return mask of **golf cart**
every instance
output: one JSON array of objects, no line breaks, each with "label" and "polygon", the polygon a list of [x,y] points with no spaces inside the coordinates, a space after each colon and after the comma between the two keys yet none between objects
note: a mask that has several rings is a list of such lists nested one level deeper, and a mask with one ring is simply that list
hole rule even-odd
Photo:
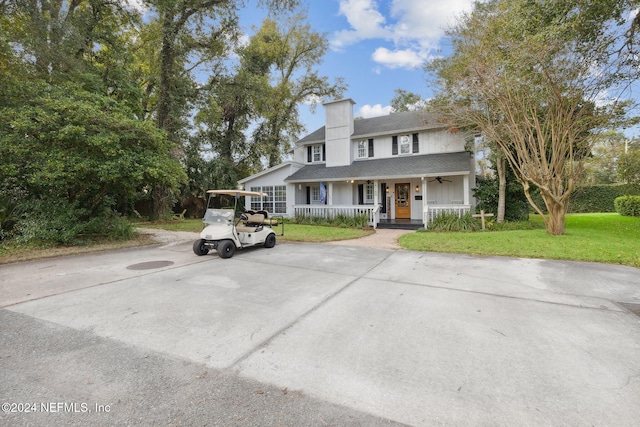
[{"label": "golf cart", "polygon": [[[276,243],[276,233],[273,228],[281,222],[282,230],[280,236],[284,235],[284,222],[282,217],[269,217],[268,212],[264,211],[249,211],[237,213],[239,198],[247,196],[256,197],[264,197],[268,194],[241,190],[208,190],[207,208],[203,220],[204,228],[200,234],[200,238],[193,243],[193,250],[196,255],[201,256],[206,255],[211,250],[217,250],[218,255],[222,258],[229,258],[233,256],[237,248],[262,245],[266,248],[273,248]],[[220,209],[213,207],[213,198],[219,195],[225,195],[234,197],[234,206]]]}]

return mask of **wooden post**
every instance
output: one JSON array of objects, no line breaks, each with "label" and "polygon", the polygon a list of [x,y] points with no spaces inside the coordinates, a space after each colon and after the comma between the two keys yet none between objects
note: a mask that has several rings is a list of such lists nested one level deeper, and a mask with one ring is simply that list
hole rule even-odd
[{"label": "wooden post", "polygon": [[485,214],[484,210],[481,210],[480,214],[477,214],[471,215],[475,218],[481,218],[482,230],[485,230],[485,217],[491,217],[495,215],[491,213],[487,213]]}]

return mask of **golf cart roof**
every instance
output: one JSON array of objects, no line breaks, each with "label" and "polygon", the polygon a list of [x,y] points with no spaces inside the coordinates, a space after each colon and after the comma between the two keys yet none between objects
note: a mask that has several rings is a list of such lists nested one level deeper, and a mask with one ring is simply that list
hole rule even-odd
[{"label": "golf cart roof", "polygon": [[225,195],[241,197],[245,196],[260,197],[267,197],[266,193],[257,192],[241,190],[208,190],[206,194],[210,194],[219,195],[217,194]]}]

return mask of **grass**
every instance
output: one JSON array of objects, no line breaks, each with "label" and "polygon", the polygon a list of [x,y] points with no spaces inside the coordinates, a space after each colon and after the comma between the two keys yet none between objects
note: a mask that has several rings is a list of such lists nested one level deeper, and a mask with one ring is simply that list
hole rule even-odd
[{"label": "grass", "polygon": [[98,240],[84,245],[72,246],[45,247],[33,244],[20,244],[13,242],[3,242],[0,246],[0,265],[9,263],[27,261],[29,260],[81,254],[111,250],[115,250],[154,244],[157,243],[149,237],[145,235],[139,235],[129,240]]},{"label": "grass", "polygon": [[[616,213],[599,213],[595,214],[577,214],[567,215],[565,221],[565,234],[560,236],[550,236],[544,228],[538,229],[493,232],[455,233],[425,232],[407,234],[400,237],[399,242],[402,247],[411,250],[470,254],[585,261],[609,263],[640,267],[640,218],[620,216]],[[532,222],[543,222],[540,217],[532,215]]]},{"label": "grass", "polygon": [[[564,236],[549,236],[541,225],[542,221],[538,216],[532,216],[532,229],[522,230],[481,232],[422,232],[405,234],[398,239],[401,246],[411,250],[534,258],[588,261],[627,265],[640,268],[640,218],[624,217],[614,213],[574,214],[566,217]],[[145,245],[155,243],[146,236],[139,236],[129,241],[98,241],[87,245],[50,248],[19,245],[9,242],[0,244],[0,264],[47,257],[69,255]],[[323,242],[359,238],[373,233],[373,230],[294,224],[286,223],[284,237],[278,237],[278,241],[313,242]],[[202,228],[202,220],[191,220],[163,222],[159,223],[139,222],[134,225],[150,228],[161,228],[166,230],[199,232]]]},{"label": "grass", "polygon": [[[326,226],[305,225],[297,224],[285,223],[284,232],[284,236],[278,236],[278,241],[302,242],[317,243],[340,240],[345,240],[359,238],[373,233],[373,230],[366,230],[354,228],[342,228]],[[139,227],[154,228],[159,228],[171,231],[180,231],[201,232],[203,224],[201,219],[189,219],[182,221],[136,223]],[[277,234],[281,234],[281,226],[273,227]]]}]

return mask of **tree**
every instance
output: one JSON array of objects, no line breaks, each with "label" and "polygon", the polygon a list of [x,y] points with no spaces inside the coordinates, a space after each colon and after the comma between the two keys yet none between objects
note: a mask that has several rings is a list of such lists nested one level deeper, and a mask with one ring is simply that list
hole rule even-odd
[{"label": "tree", "polygon": [[[557,1],[494,0],[484,3],[476,3],[473,12],[463,16],[460,21],[449,33],[453,39],[454,52],[452,56],[435,61],[430,68],[438,76],[441,87],[436,104],[452,124],[473,128],[494,142],[508,161],[534,210],[543,217],[549,234],[563,234],[567,201],[581,174],[584,159],[590,151],[597,134],[620,123],[629,104],[617,99],[600,100],[605,90],[616,90],[621,80],[616,32],[624,26],[623,17],[631,2],[620,0],[613,5],[607,0]],[[535,203],[531,196],[532,188],[538,188],[546,207],[546,211]]]},{"label": "tree", "polygon": [[617,172],[620,179],[622,181],[629,184],[640,184],[640,145],[637,140],[632,143],[627,145],[625,152],[621,153],[618,159],[617,166]]},{"label": "tree", "polygon": [[391,101],[391,107],[392,113],[422,110],[426,108],[426,103],[419,94],[412,93],[401,89],[396,89],[394,92],[394,96]]},{"label": "tree", "polygon": [[77,84],[69,83],[53,85],[41,80],[5,89],[4,93],[10,95],[13,90],[20,96],[10,96],[8,104],[0,112],[0,182],[14,193],[20,193],[43,204],[42,213],[50,206],[59,206],[73,212],[74,219],[83,223],[103,219],[112,213],[122,200],[132,200],[146,187],[158,184],[174,189],[184,178],[184,173],[179,163],[169,157],[170,146],[164,133],[150,123],[136,120],[126,106],[103,95],[88,92]]},{"label": "tree", "polygon": [[[158,54],[156,70],[158,74],[152,87],[155,92],[155,116],[158,127],[166,131],[169,139],[174,144],[173,157],[178,160],[182,157],[182,144],[187,138],[185,130],[188,125],[189,112],[197,95],[194,71],[205,66],[216,68],[220,66],[238,38],[237,17],[237,10],[245,4],[242,0],[146,0],[156,15],[150,24],[159,28]],[[155,187],[154,192],[154,216],[163,216],[169,211],[171,203],[171,194],[161,187]],[[298,0],[260,0],[258,4],[266,6],[273,10],[289,10],[298,5]]]},{"label": "tree", "polygon": [[496,170],[496,174],[477,178],[476,187],[473,191],[476,199],[478,203],[476,209],[481,209],[487,212],[498,212],[503,217],[501,222],[508,221],[526,221],[529,216],[529,205],[522,187],[517,181],[513,173],[508,164],[503,163],[506,168],[502,173],[502,179],[497,173],[498,163],[492,163],[492,169]]},{"label": "tree", "polygon": [[618,163],[620,156],[624,154],[627,141],[626,137],[622,133],[615,131],[611,131],[602,134],[593,146],[590,155],[585,162],[585,174],[583,182],[586,184],[613,184],[619,181],[618,172]]},{"label": "tree", "polygon": [[[275,19],[265,19],[256,34],[250,38],[249,43],[238,50],[239,60],[231,76],[211,76],[207,89],[207,95],[196,117],[198,131],[199,147],[210,146],[213,156],[211,161],[222,176],[216,184],[235,185],[238,179],[262,169],[264,160],[269,167],[279,163],[302,128],[298,115],[300,104],[330,96],[338,96],[344,89],[341,79],[332,85],[314,69],[327,49],[327,43],[322,35],[312,32],[300,14],[284,21],[285,27],[281,28]],[[247,130],[254,128],[250,136]]]},{"label": "tree", "polygon": [[8,14],[2,30],[8,33],[11,40],[15,45],[14,53],[18,54],[22,62],[30,65],[37,77],[52,82],[71,80],[80,78],[84,75],[92,73],[91,60],[102,47],[107,47],[119,43],[118,38],[122,33],[136,18],[134,13],[125,9],[117,2],[106,0],[77,0],[73,1],[51,0],[15,0],[6,4]]},{"label": "tree", "polygon": [[265,157],[269,168],[282,162],[282,154],[287,152],[303,128],[298,115],[299,104],[307,103],[313,106],[323,98],[335,98],[340,96],[346,88],[341,78],[332,84],[327,77],[321,76],[315,68],[321,61],[328,48],[328,43],[324,35],[312,31],[309,25],[304,23],[305,17],[299,14],[285,21],[280,25],[273,19],[264,20],[260,29],[251,39],[249,45],[241,51],[243,69],[257,77],[265,77],[263,90],[255,100],[254,104],[259,119],[253,135],[252,154],[257,158]]}]

